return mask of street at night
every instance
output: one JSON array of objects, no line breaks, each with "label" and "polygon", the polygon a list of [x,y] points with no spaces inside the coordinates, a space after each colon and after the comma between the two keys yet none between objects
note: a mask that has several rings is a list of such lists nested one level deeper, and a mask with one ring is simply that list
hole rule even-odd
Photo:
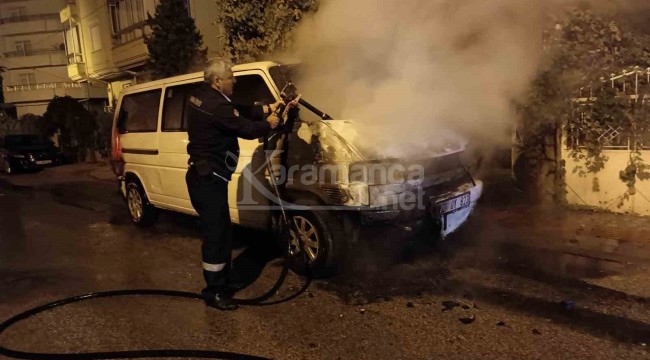
[{"label": "street at night", "polygon": [[0,0],[0,360],[199,359],[275,360],[509,359],[650,359],[650,108],[650,0]]},{"label": "street at night", "polygon": [[[438,247],[396,238],[366,238],[356,247],[358,257],[343,274],[317,281],[295,299],[270,306],[244,307],[235,312],[219,312],[196,300],[148,296],[137,296],[91,300],[46,312],[9,328],[0,338],[0,345],[19,351],[61,353],[161,349],[219,350],[278,359],[323,359],[526,358],[585,359],[646,358],[650,331],[648,267],[650,263],[649,228],[642,218],[591,212],[536,210],[519,202],[517,194],[505,196],[511,189],[486,194],[469,224]],[[0,318],[6,319],[28,309],[66,297],[93,292],[123,289],[165,289],[197,292],[202,286],[201,268],[197,260],[201,245],[196,217],[164,212],[156,226],[145,230],[133,226],[105,165],[73,165],[49,169],[37,174],[21,174],[3,178],[0,193],[2,231],[0,237]],[[237,228],[234,270],[254,282],[237,297],[253,297],[272,286],[281,268],[281,254],[268,234]],[[291,274],[273,301],[295,294],[304,285],[304,278]],[[508,188],[507,178],[498,188]]]}]

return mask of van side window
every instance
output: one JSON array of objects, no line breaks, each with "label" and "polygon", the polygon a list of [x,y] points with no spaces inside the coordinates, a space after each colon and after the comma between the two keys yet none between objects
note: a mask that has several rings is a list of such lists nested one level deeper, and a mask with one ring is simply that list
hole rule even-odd
[{"label": "van side window", "polygon": [[236,76],[236,81],[234,88],[233,96],[231,98],[233,103],[237,105],[251,106],[258,102],[258,105],[265,104],[270,104],[276,102],[269,88],[262,77],[259,75],[253,74],[251,75],[244,75]]},{"label": "van side window", "polygon": [[179,85],[167,88],[165,92],[165,98],[163,106],[163,110],[162,131],[187,131],[187,122],[185,116],[185,106],[190,93],[201,84],[199,83]]},{"label": "van side window", "polygon": [[161,90],[154,90],[145,92],[127,95],[123,97],[118,120],[118,128],[120,133],[135,132],[153,132],[157,131],[158,117],[158,113],[160,101]]}]

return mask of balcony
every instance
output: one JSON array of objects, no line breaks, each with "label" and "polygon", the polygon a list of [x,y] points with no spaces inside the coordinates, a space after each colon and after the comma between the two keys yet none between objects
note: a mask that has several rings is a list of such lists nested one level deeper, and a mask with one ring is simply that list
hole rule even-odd
[{"label": "balcony", "polygon": [[57,14],[46,14],[30,15],[9,17],[0,19],[0,36],[23,34],[28,34],[43,31],[56,31],[61,30],[62,26],[60,20],[58,12]]},{"label": "balcony", "polygon": [[67,22],[71,19],[75,21],[78,21],[80,16],[79,8],[76,4],[69,4],[63,9],[59,12],[60,22],[63,23]]},{"label": "balcony", "polygon": [[67,82],[55,82],[51,83],[32,84],[22,85],[9,85],[4,88],[5,103],[14,103],[44,101],[49,101],[55,96],[63,96],[68,95],[74,98],[82,99],[85,98],[105,98],[107,91],[105,87],[87,83]]},{"label": "balcony", "polygon": [[7,52],[3,53],[4,60],[10,68],[22,67],[20,68],[53,65],[66,65],[67,63],[64,50],[51,49],[45,49],[22,51]]},{"label": "balcony", "polygon": [[112,49],[112,53],[114,64],[122,69],[128,69],[145,64],[149,56],[147,47],[142,38],[138,38],[125,44],[119,45]]},{"label": "balcony", "polygon": [[57,18],[57,14],[34,14],[32,15],[24,15],[7,17],[0,19],[0,25],[3,24],[32,21],[37,20],[49,20]]},{"label": "balcony", "polygon": [[83,63],[72,63],[67,66],[67,73],[71,80],[78,81],[82,80],[86,78],[86,65]]}]

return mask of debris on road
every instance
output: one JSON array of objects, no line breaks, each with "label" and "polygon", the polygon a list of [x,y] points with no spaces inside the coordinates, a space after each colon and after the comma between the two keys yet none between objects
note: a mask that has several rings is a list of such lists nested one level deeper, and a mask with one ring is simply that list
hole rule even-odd
[{"label": "debris on road", "polygon": [[534,335],[542,335],[541,332],[536,329],[533,329],[532,332]]},{"label": "debris on road", "polygon": [[561,301],[560,304],[563,310],[570,311],[574,310],[575,308],[575,302],[571,300],[563,300],[565,301]]},{"label": "debris on road", "polygon": [[409,308],[414,308],[415,306],[413,302],[407,302],[406,306]]},{"label": "debris on road", "polygon": [[316,296],[314,294],[310,292],[309,294],[308,292],[308,296],[309,298],[313,298]]},{"label": "debris on road", "polygon": [[468,317],[460,317],[459,320],[462,323],[467,325],[473,323],[476,319],[475,314],[474,316],[473,314]]},{"label": "debris on road", "polygon": [[447,300],[448,301],[443,301],[442,304],[444,308],[442,310],[443,312],[452,310],[456,307],[460,307],[461,305],[462,304],[457,301]]},{"label": "debris on road", "polygon": [[501,321],[499,321],[496,325],[501,327],[505,327],[507,326],[505,322]]},{"label": "debris on road", "polygon": [[360,314],[363,314],[361,315],[365,314],[366,310],[365,308],[360,308],[359,310]]}]

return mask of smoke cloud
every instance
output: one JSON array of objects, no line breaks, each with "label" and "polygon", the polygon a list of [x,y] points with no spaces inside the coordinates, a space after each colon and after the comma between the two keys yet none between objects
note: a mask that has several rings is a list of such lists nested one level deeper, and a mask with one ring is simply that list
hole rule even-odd
[{"label": "smoke cloud", "polygon": [[389,1],[366,0],[321,0],[321,5],[316,15],[305,19],[297,30],[294,46],[295,52],[288,57],[302,61],[305,72],[297,84],[306,99],[338,119],[356,119],[359,145],[382,157],[414,157],[432,154],[454,143],[471,140],[486,145],[508,144],[516,117],[511,103],[525,91],[537,68],[541,50],[543,1],[523,0],[413,0]]}]

